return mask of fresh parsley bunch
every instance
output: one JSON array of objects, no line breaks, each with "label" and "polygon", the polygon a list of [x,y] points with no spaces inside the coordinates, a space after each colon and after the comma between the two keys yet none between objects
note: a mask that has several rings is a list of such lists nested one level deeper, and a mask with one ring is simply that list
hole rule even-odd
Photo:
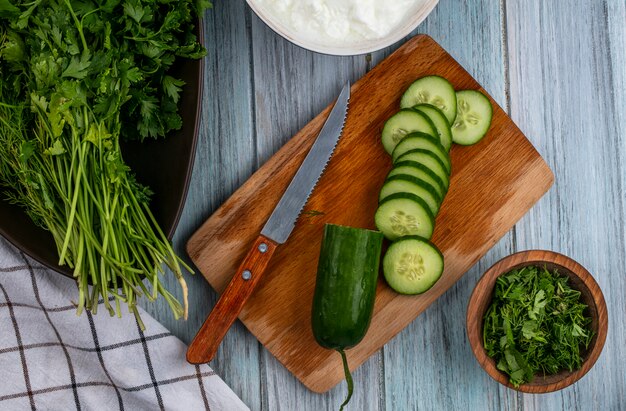
[{"label": "fresh parsley bunch", "polygon": [[[200,59],[206,53],[193,32],[199,14],[211,4],[201,0],[0,0],[0,183],[6,187],[9,198],[24,208],[34,222],[51,232],[57,245],[60,263],[72,267],[79,287],[78,314],[86,307],[95,312],[100,297],[111,314],[121,315],[120,303],[125,303],[137,317],[136,300],[142,295],[153,301],[159,294],[166,298],[176,318],[187,315],[187,290],[182,274],[183,263],[175,254],[171,245],[156,223],[148,206],[149,190],[138,183],[124,162],[119,139],[159,138],[182,126],[177,105],[184,82],[168,74],[170,68],[180,58]],[[167,265],[178,279],[183,290],[184,307],[159,282],[163,264]],[[109,296],[114,296],[115,308],[109,303]]]},{"label": "fresh parsley bunch", "polygon": [[588,347],[594,334],[589,328],[592,319],[585,314],[586,305],[580,302],[580,292],[573,289],[568,285],[568,278],[551,272],[544,267],[529,266],[501,275],[496,282],[493,300],[484,317],[483,332],[483,343],[488,355],[496,361],[498,369],[508,374],[511,382],[515,387],[532,380],[535,374],[540,373],[547,375],[555,374],[565,369],[572,371],[581,367],[582,363],[581,350]]}]

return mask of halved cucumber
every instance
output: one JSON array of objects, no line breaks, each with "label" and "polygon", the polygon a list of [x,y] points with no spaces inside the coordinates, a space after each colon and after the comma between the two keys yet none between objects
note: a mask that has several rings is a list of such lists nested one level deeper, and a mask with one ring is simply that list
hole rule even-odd
[{"label": "halved cucumber", "polygon": [[426,203],[420,198],[413,194],[405,193],[397,193],[389,196],[382,201],[379,205],[375,215],[375,223],[377,228],[384,234],[386,238],[392,241],[400,237],[410,235],[419,235],[426,238],[431,238],[434,228],[434,217]]},{"label": "halved cucumber", "polygon": [[412,107],[418,104],[427,103],[432,105],[440,109],[444,113],[450,124],[452,124],[457,115],[457,97],[453,87],[446,79],[433,75],[420,78],[411,84],[402,96],[400,106],[404,108]]},{"label": "halved cucumber", "polygon": [[458,108],[457,116],[452,125],[452,138],[455,143],[463,145],[471,145],[476,143],[482,139],[488,131],[491,124],[493,109],[489,99],[477,90],[464,90],[457,92]]},{"label": "halved cucumber", "polygon": [[409,193],[414,194],[423,200],[428,206],[432,214],[436,216],[437,213],[442,202],[442,197],[439,196],[436,190],[432,185],[421,179],[408,175],[397,175],[387,179],[381,189],[379,196],[379,201],[383,201],[387,197],[393,194],[400,193]]},{"label": "halved cucumber", "polygon": [[436,136],[437,134],[435,127],[430,119],[425,115],[417,111],[410,109],[401,110],[388,119],[383,127],[381,141],[387,153],[391,154],[396,145],[407,135],[413,132],[421,132],[426,133],[432,136]]},{"label": "halved cucumber", "polygon": [[414,236],[408,236],[400,239],[390,245],[383,259],[383,270],[385,278],[390,287],[401,294],[421,294],[431,288],[441,277],[444,267],[444,261],[441,252],[425,238]]},{"label": "halved cucumber", "polygon": [[425,135],[422,133],[412,133],[399,142],[392,154],[392,158],[394,162],[402,155],[414,149],[426,149],[431,151],[441,160],[445,167],[449,175],[451,171],[451,165],[449,156],[446,150],[441,145],[438,139]]},{"label": "halved cucumber", "polygon": [[416,110],[421,112],[430,118],[434,125],[438,134],[442,146],[449,152],[452,145],[452,137],[451,126],[443,112],[436,107],[429,104],[420,104],[413,107]]},{"label": "halved cucumber", "polygon": [[[439,175],[438,175],[426,166],[417,162],[406,161],[394,165],[393,169],[388,173],[387,179],[396,175],[409,175],[423,180],[432,185],[437,191],[440,198],[444,198],[447,191],[447,186]],[[443,173],[446,180],[448,176]]]}]

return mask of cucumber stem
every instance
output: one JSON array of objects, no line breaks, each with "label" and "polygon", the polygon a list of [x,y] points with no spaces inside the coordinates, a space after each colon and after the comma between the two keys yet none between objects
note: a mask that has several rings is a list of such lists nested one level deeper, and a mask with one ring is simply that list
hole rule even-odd
[{"label": "cucumber stem", "polygon": [[346,355],[344,349],[337,349],[341,356],[343,364],[345,376],[348,387],[348,393],[346,398],[340,407],[340,411],[342,411],[346,405],[347,405],[351,398],[353,393],[353,382],[352,378],[348,364]]}]

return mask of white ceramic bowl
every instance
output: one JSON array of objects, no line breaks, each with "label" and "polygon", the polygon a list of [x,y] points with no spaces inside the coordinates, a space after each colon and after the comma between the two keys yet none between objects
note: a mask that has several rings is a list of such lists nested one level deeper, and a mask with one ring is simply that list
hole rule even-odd
[{"label": "white ceramic bowl", "polygon": [[359,43],[344,46],[340,45],[333,46],[321,43],[317,43],[298,35],[298,33],[290,30],[286,25],[281,24],[279,20],[270,14],[265,12],[258,4],[257,0],[246,0],[248,4],[258,17],[275,32],[289,41],[303,48],[316,52],[325,54],[345,56],[364,54],[376,51],[389,46],[395,43],[408,35],[427,17],[437,4],[439,0],[426,0],[415,13],[400,26],[393,30],[385,37],[375,40],[365,40]]}]

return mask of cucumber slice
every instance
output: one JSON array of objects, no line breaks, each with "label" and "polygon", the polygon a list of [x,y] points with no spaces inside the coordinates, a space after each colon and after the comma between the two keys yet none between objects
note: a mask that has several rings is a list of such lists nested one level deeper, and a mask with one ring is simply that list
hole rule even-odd
[{"label": "cucumber slice", "polygon": [[416,236],[402,238],[390,245],[383,259],[383,272],[386,280],[390,287],[401,294],[421,294],[431,288],[441,277],[444,267],[443,257],[437,247],[424,238]]},{"label": "cucumber slice", "polygon": [[449,186],[449,175],[443,163],[434,153],[429,150],[421,149],[416,149],[408,152],[398,158],[394,165],[410,161],[419,163],[427,167],[441,178],[447,190]]},{"label": "cucumber slice", "polygon": [[482,139],[488,131],[490,126],[493,112],[493,108],[488,98],[483,94],[475,90],[463,90],[457,92],[458,108],[457,116],[452,126],[452,138],[455,143],[463,145],[471,145],[476,143]]},{"label": "cucumber slice", "polygon": [[413,194],[405,193],[397,193],[389,196],[380,203],[375,215],[375,223],[377,228],[384,234],[386,238],[393,241],[400,237],[410,235],[419,235],[426,238],[431,238],[434,228],[434,217],[426,203],[420,198]]},{"label": "cucumber slice", "polygon": [[400,106],[404,108],[412,107],[418,104],[427,103],[439,108],[445,115],[450,124],[454,123],[457,113],[457,97],[453,86],[445,79],[439,76],[433,75],[420,78],[411,84],[402,96]]},{"label": "cucumber slice", "polygon": [[397,193],[409,193],[414,194],[423,200],[428,206],[431,212],[434,216],[436,215],[442,202],[442,198],[438,194],[435,188],[424,180],[408,175],[395,175],[386,180],[379,194],[379,201],[383,201],[385,198]]},{"label": "cucumber slice", "polygon": [[407,135],[413,132],[422,132],[433,136],[437,135],[435,127],[428,117],[421,113],[411,109],[401,110],[388,119],[383,127],[381,141],[387,153],[391,154],[396,145]]},{"label": "cucumber slice", "polygon": [[[444,198],[447,191],[447,184],[445,184],[441,177],[426,166],[417,162],[405,161],[406,162],[396,163],[388,175],[387,179],[396,175],[409,175],[425,181],[435,188],[440,198]],[[447,175],[443,173],[446,179],[447,181]]]},{"label": "cucumber slice", "polygon": [[425,149],[430,151],[438,157],[444,165],[449,175],[451,171],[451,165],[449,156],[446,150],[441,145],[438,139],[425,135],[422,133],[412,133],[404,138],[395,148],[392,154],[392,158],[394,162],[402,155],[414,149]]},{"label": "cucumber slice", "polygon": [[442,111],[436,107],[429,104],[421,104],[414,106],[414,109],[421,112],[430,118],[435,127],[442,146],[449,152],[452,145],[452,133],[450,124]]}]

